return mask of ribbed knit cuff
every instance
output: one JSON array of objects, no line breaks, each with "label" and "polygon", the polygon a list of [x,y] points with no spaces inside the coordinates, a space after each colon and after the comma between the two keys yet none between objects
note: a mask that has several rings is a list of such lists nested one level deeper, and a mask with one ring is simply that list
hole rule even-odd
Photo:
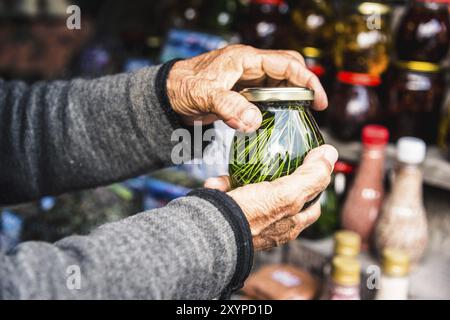
[{"label": "ribbed knit cuff", "polygon": [[170,103],[169,98],[167,94],[167,82],[168,76],[174,64],[183,59],[176,59],[169,61],[161,66],[156,76],[155,83],[156,93],[161,106],[167,117],[172,124],[174,128],[183,127],[179,116],[173,109]]},{"label": "ribbed knit cuff", "polygon": [[225,193],[211,189],[198,189],[189,193],[188,196],[195,196],[201,198],[210,202],[219,210],[230,225],[234,233],[237,249],[237,259],[235,271],[229,284],[222,293],[220,299],[228,299],[232,292],[236,291],[243,287],[244,282],[248,276],[251,270],[253,262],[253,245],[251,232],[249,224],[244,214],[238,204],[229,196]]}]

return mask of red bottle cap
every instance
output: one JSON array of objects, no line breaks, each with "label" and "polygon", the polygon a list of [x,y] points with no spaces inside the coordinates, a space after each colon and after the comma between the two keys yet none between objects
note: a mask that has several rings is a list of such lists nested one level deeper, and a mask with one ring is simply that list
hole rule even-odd
[{"label": "red bottle cap", "polygon": [[344,71],[340,71],[337,76],[337,79],[341,82],[353,85],[372,86],[377,86],[381,84],[381,79],[379,76],[361,73],[356,73]]},{"label": "red bottle cap", "polygon": [[415,0],[418,2],[436,3],[439,3],[450,4],[450,0]]},{"label": "red bottle cap", "polygon": [[325,68],[321,65],[312,65],[307,68],[312,72],[318,77],[322,77],[326,72]]},{"label": "red bottle cap", "polygon": [[277,6],[282,4],[285,1],[283,0],[252,0],[252,3],[259,4],[278,5]]},{"label": "red bottle cap", "polygon": [[383,126],[379,125],[368,125],[363,128],[362,133],[362,141],[364,145],[378,146],[382,146],[387,144],[389,139],[389,132],[387,128]]},{"label": "red bottle cap", "polygon": [[354,171],[354,166],[346,162],[341,161],[337,161],[335,164],[334,168],[334,172],[339,173],[349,174]]},{"label": "red bottle cap", "polygon": [[387,144],[389,140],[389,130],[385,127],[377,125],[368,125],[363,128],[362,133],[362,140],[363,144],[367,145],[376,146],[382,146]]}]

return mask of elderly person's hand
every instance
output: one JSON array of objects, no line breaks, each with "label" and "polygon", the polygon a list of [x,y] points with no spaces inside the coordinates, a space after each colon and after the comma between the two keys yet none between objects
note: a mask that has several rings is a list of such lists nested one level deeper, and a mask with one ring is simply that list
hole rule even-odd
[{"label": "elderly person's hand", "polygon": [[330,181],[330,177],[338,157],[336,149],[328,145],[324,145],[313,150],[308,154],[303,163],[293,174],[278,179],[272,182],[265,182],[244,186],[230,191],[230,179],[226,176],[208,179],[205,183],[205,187],[220,190],[228,193],[240,206],[247,218],[252,232],[254,246],[256,250],[264,250],[287,242],[296,238],[300,232],[317,220],[320,215],[320,204],[318,203],[305,210],[300,212],[305,203],[313,199],[326,188]]},{"label": "elderly person's hand", "polygon": [[298,52],[292,51],[261,50],[242,45],[233,45],[204,54],[191,59],[180,61],[174,64],[169,74],[167,84],[167,93],[174,111],[183,116],[186,123],[191,124],[197,120],[201,120],[205,124],[209,124],[218,119],[222,120],[231,127],[246,132],[255,131],[261,125],[262,117],[258,108],[232,89],[245,86],[305,86],[315,90],[315,108],[321,110],[327,107],[327,98],[324,90],[317,77],[307,69],[303,58]]}]

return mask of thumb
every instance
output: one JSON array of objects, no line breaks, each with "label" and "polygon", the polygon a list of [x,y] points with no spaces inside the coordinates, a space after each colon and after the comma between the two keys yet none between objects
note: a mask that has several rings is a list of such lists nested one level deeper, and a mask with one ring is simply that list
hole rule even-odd
[{"label": "thumb", "polygon": [[291,199],[297,199],[296,202],[302,206],[304,203],[313,199],[329,185],[334,165],[338,158],[338,153],[336,149],[329,145],[324,145],[314,149],[308,154],[303,163],[293,174],[280,178],[277,184],[281,184],[281,188],[285,193],[285,197]]},{"label": "thumb", "polygon": [[237,92],[225,90],[219,90],[214,93],[212,101],[212,112],[229,126],[235,129],[245,132],[252,132],[258,129],[262,121],[262,115],[259,109]]}]

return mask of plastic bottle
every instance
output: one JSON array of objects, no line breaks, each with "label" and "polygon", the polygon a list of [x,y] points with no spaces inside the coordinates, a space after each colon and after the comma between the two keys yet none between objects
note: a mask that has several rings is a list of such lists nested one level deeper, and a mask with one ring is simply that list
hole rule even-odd
[{"label": "plastic bottle", "polygon": [[375,244],[378,252],[382,253],[385,248],[403,249],[410,257],[413,264],[417,263],[424,253],[427,244],[428,234],[426,214],[423,202],[422,187],[422,171],[419,165],[425,160],[426,150],[426,146],[423,140],[412,137],[402,137],[397,144],[397,157],[398,163],[393,182],[392,189],[383,206],[375,231]]},{"label": "plastic bottle", "polygon": [[409,278],[410,262],[408,254],[401,250],[391,249],[384,249],[383,256],[382,271],[380,287],[376,294],[376,300],[407,300],[409,288]]},{"label": "plastic bottle", "polygon": [[384,191],[384,171],[385,147],[389,138],[389,132],[385,127],[376,125],[368,125],[363,129],[362,138],[363,148],[360,165],[357,171],[355,179],[344,205],[342,213],[342,224],[343,228],[356,232],[362,237],[362,248],[367,249],[381,207]]}]

